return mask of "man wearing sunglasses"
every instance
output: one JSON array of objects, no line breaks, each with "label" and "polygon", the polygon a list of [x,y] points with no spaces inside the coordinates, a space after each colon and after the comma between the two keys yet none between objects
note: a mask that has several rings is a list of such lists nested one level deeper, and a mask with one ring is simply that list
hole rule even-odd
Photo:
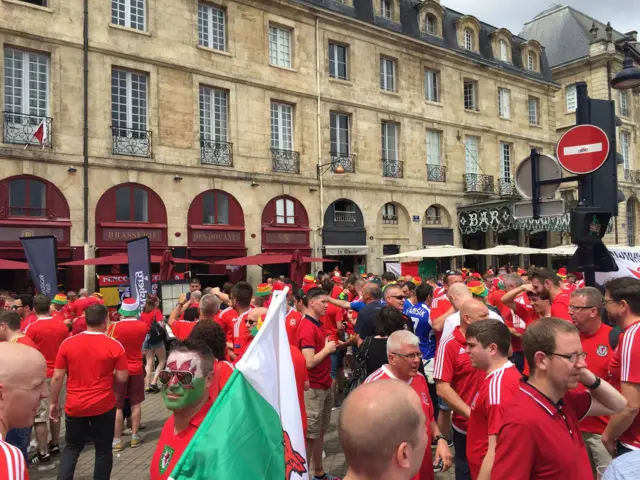
[{"label": "man wearing sunglasses", "polygon": [[37,316],[33,309],[33,295],[27,294],[21,294],[14,302],[12,308],[20,315],[22,319],[21,324],[21,330],[24,332],[29,325],[37,320]]},{"label": "man wearing sunglasses", "polygon": [[[165,407],[173,412],[164,425],[150,465],[150,480],[163,480],[167,479],[215,400],[211,396],[211,387],[214,382],[214,355],[210,348],[201,341],[188,339],[178,344],[171,352],[167,360],[167,368],[160,372],[159,378]],[[214,388],[216,398],[218,392]]]}]

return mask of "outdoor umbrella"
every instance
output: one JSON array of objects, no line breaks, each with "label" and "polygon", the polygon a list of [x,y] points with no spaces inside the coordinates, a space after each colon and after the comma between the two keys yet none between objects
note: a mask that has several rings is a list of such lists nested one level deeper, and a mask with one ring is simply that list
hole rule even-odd
[{"label": "outdoor umbrella", "polygon": [[555,247],[542,250],[541,249],[541,253],[551,255],[570,256],[574,254],[577,247],[576,245],[562,245]]},{"label": "outdoor umbrella", "polygon": [[160,280],[163,281],[169,280],[173,277],[174,265],[175,265],[173,256],[171,251],[172,250],[168,249],[163,253],[161,266],[160,271]]},{"label": "outdoor umbrella", "polygon": [[[62,263],[58,266],[73,266],[96,265],[113,265],[128,264],[128,258],[127,254],[116,254],[116,255],[80,260]],[[173,264],[208,264],[211,262],[190,259],[178,258],[173,258]],[[161,264],[163,261],[163,256],[155,255],[151,255],[151,264]]]},{"label": "outdoor umbrella", "polygon": [[264,253],[252,256],[233,258],[214,262],[218,265],[230,265],[241,266],[262,265],[281,264],[292,263],[296,255],[300,256],[301,260],[298,264],[311,263],[335,262],[335,260],[329,259],[301,256],[299,249],[292,253],[282,254]]},{"label": "outdoor umbrella", "polygon": [[497,255],[495,256],[505,255],[536,254],[545,253],[544,250],[537,249],[512,245],[500,245],[495,247],[494,247],[476,251],[475,254],[482,255]]},{"label": "outdoor umbrella", "polygon": [[449,245],[444,245],[442,246],[434,246],[419,250],[381,257],[384,260],[399,260],[408,257],[431,258],[456,257],[459,256],[472,255],[477,253],[477,251],[462,248]]},{"label": "outdoor umbrella", "polygon": [[300,250],[296,249],[293,253],[290,265],[289,278],[297,285],[302,285],[302,281],[305,273],[303,267],[303,259]]},{"label": "outdoor umbrella", "polygon": [[14,261],[10,260],[0,259],[0,270],[29,270],[29,264],[25,262]]}]

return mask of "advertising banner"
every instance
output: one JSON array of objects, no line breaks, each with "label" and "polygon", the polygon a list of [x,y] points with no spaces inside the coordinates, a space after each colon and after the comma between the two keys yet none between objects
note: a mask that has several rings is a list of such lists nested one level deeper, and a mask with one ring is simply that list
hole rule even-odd
[{"label": "advertising banner", "polygon": [[127,242],[130,294],[131,298],[135,299],[140,310],[144,306],[147,296],[151,294],[152,290],[151,282],[152,284],[149,240],[148,236],[133,240]]},{"label": "advertising banner", "polygon": [[56,260],[57,242],[55,236],[43,236],[39,237],[19,237],[24,249],[26,258],[29,265],[31,278],[38,293],[44,294],[51,299],[58,293],[57,282],[57,264]]}]

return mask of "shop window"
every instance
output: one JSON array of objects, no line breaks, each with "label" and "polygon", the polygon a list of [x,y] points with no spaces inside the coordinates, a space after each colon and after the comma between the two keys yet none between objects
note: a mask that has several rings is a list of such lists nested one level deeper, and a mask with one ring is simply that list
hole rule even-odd
[{"label": "shop window", "polygon": [[383,206],[382,214],[382,218],[383,224],[387,224],[398,225],[398,217],[396,204],[388,203]]},{"label": "shop window", "polygon": [[33,179],[20,178],[9,181],[9,216],[18,216],[41,217],[46,216],[46,187],[44,183]]},{"label": "shop window", "polygon": [[208,225],[229,225],[229,197],[226,193],[217,191],[209,191],[202,194],[203,218],[203,224]]},{"label": "shop window", "polygon": [[148,222],[148,192],[140,187],[125,186],[117,189],[115,194],[116,198],[116,221]]}]

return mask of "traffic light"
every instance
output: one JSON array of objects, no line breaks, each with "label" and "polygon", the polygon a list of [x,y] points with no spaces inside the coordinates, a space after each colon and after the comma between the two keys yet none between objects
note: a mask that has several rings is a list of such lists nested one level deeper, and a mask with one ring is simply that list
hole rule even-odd
[{"label": "traffic light", "polygon": [[618,271],[618,266],[608,251],[602,240],[612,215],[610,212],[603,212],[599,207],[578,207],[571,211],[570,216],[571,239],[578,247],[568,265],[569,271],[585,271],[590,269],[601,272]]}]

